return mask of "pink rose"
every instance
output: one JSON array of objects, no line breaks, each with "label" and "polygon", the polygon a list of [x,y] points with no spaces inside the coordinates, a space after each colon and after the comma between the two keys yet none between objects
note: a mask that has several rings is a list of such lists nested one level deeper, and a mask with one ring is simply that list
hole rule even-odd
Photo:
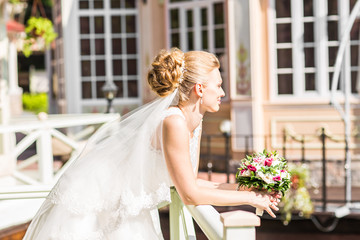
[{"label": "pink rose", "polygon": [[276,181],[280,181],[281,179],[281,177],[279,175],[272,178],[274,179],[272,180]]},{"label": "pink rose", "polygon": [[249,165],[247,166],[248,170],[255,172],[257,171],[255,170],[257,170],[255,166]]},{"label": "pink rose", "polygon": [[258,157],[256,158],[254,158],[253,161],[257,163],[261,163],[262,162],[262,158]]},{"label": "pink rose", "polygon": [[241,173],[242,176],[243,173],[244,171],[245,173],[246,169],[242,169],[240,173]]},{"label": "pink rose", "polygon": [[266,158],[264,164],[265,166],[269,166],[270,167],[273,161],[273,158]]}]

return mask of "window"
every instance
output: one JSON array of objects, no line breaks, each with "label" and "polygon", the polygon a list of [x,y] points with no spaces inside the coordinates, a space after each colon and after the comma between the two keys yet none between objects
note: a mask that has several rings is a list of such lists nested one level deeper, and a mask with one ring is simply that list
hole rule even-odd
[{"label": "window", "polygon": [[[341,33],[344,30],[346,21],[356,0],[303,0],[299,1],[281,0],[271,0],[270,4],[269,21],[271,25],[270,38],[270,46],[272,59],[270,61],[273,63],[271,76],[272,82],[271,97],[278,97],[285,96],[296,97],[328,97],[330,93],[332,77],[338,49],[340,43]],[[357,19],[351,32],[351,39],[348,54],[345,58],[339,81],[338,90],[343,90],[343,83],[346,78],[351,78],[352,92],[356,93],[359,47],[359,29],[360,19]]]},{"label": "window", "polygon": [[169,0],[168,7],[169,22],[168,31],[169,47],[178,47],[183,51],[200,50],[204,50],[215,54],[219,59],[221,63],[221,69],[220,69],[223,79],[225,92],[229,93],[226,79],[227,77],[227,72],[225,68],[227,59],[226,52],[225,29],[225,5],[223,0]]},{"label": "window", "polygon": [[138,18],[137,1],[133,0],[112,0],[108,1],[100,0],[81,0],[78,2],[79,16],[80,50],[81,98],[84,100],[94,100],[104,98],[102,87],[107,81],[113,81],[118,88],[116,97],[118,100],[125,99],[139,99],[139,70],[138,37]]}]

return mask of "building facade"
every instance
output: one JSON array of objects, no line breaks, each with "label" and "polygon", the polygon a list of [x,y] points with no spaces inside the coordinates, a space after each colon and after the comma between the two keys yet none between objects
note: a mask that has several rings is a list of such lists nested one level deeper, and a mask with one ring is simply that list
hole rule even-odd
[{"label": "building facade", "polygon": [[[54,4],[54,19],[59,35],[56,45],[54,64],[54,90],[61,106],[61,112],[73,113],[86,112],[105,112],[106,104],[101,87],[109,80],[119,88],[114,102],[115,110],[123,114],[154,98],[146,83],[146,73],[152,59],[160,49],[177,47],[184,51],[197,50],[207,50],[219,56],[226,95],[219,113],[205,115],[204,134],[218,134],[221,120],[232,119],[232,158],[241,158],[245,152],[256,151],[264,148],[282,150],[285,146],[288,159],[298,159],[304,148],[307,159],[320,159],[322,147],[319,134],[322,128],[327,135],[327,154],[335,159],[344,159],[344,123],[338,111],[330,104],[332,79],[338,49],[347,21],[356,1],[352,0],[250,0],[136,0],[58,1]],[[350,34],[350,44],[347,46],[335,98],[344,103],[344,90],[346,81],[350,82],[351,90],[351,124],[352,138],[349,146],[356,160],[360,144],[357,139],[359,103],[358,59],[359,53],[359,18],[357,18]],[[221,153],[224,149],[224,141],[220,139],[211,143],[212,151]],[[208,147],[205,141],[203,147]]]}]

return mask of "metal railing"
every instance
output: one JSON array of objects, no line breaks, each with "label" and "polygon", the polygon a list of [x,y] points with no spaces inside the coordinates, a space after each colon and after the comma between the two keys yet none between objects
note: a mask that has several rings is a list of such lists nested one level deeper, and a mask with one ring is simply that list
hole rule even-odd
[{"label": "metal railing", "polygon": [[[328,194],[328,187],[334,185],[346,187],[346,176],[345,171],[346,167],[345,160],[345,152],[348,147],[354,152],[360,149],[355,142],[350,146],[346,143],[343,136],[328,133],[325,128],[321,128],[315,134],[303,134],[297,135],[286,129],[279,135],[256,136],[252,135],[223,135],[219,134],[213,135],[203,135],[200,163],[200,170],[208,172],[208,179],[211,180],[212,172],[218,168],[222,169],[221,172],[225,172],[228,183],[231,175],[235,173],[240,159],[254,152],[252,148],[253,141],[263,140],[265,148],[269,150],[277,150],[290,163],[308,164],[310,171],[312,187],[317,189],[321,188],[321,197],[312,198],[312,201],[321,203],[322,207],[322,211],[326,211],[329,203],[346,203],[346,200],[329,199]],[[234,159],[229,142],[233,143],[240,140],[243,148],[237,155],[237,159]],[[331,172],[334,168],[334,163],[339,172],[335,173]],[[360,136],[356,133],[353,138],[357,140]],[[217,152],[216,154],[213,145],[217,145]],[[360,161],[360,159],[353,158],[353,161]],[[350,202],[357,202],[351,199]],[[335,151],[338,155],[333,155]],[[356,184],[360,185],[360,182]]]}]

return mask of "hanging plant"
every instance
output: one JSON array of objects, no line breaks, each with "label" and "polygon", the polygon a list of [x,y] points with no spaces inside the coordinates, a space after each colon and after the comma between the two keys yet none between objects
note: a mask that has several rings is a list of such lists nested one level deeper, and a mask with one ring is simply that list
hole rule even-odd
[{"label": "hanging plant", "polygon": [[[27,22],[25,30],[26,36],[24,40],[22,50],[25,56],[28,57],[31,55],[34,49],[38,50],[42,50],[49,46],[56,38],[58,34],[54,30],[52,21],[47,18],[46,17],[44,9],[41,0],[34,0],[32,8],[32,15]],[[43,17],[35,17],[37,4]]]}]

